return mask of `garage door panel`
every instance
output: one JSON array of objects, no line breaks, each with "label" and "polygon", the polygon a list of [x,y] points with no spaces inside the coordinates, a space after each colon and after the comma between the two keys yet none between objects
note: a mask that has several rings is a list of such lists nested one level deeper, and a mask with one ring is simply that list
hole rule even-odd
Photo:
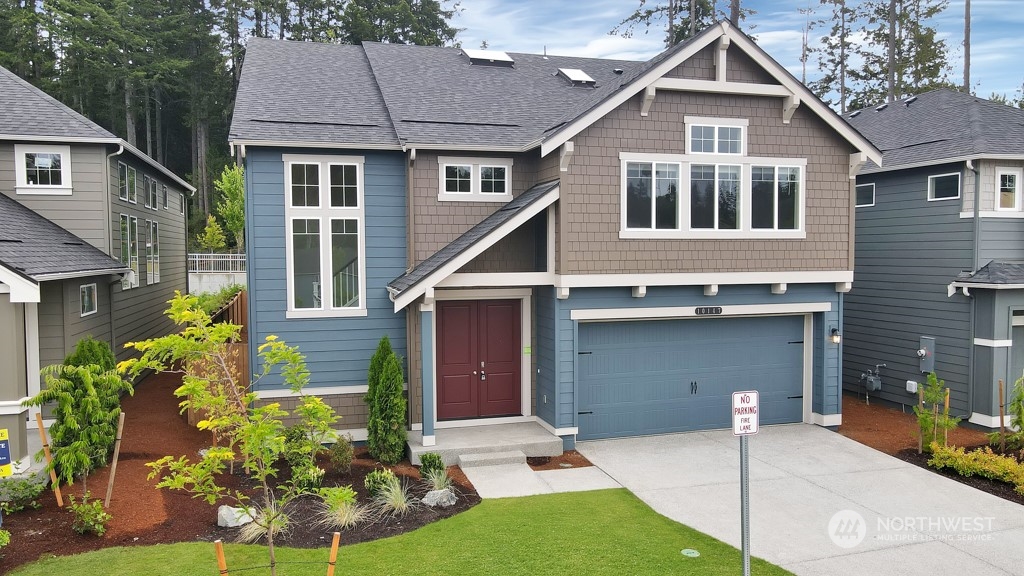
[{"label": "garage door panel", "polygon": [[754,389],[761,391],[762,424],[800,421],[802,414],[803,360],[803,316],[786,317],[736,318],[593,323],[580,325],[577,364],[580,439],[665,433],[729,427],[731,394],[736,391]]}]

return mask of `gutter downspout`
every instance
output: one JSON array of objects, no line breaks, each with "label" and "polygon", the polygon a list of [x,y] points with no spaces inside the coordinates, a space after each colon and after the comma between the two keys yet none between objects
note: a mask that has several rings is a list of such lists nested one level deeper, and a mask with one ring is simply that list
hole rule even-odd
[{"label": "gutter downspout", "polygon": [[[108,219],[107,225],[104,226],[104,238],[112,256],[113,249],[112,242],[112,227],[109,220],[112,214],[111,196],[110,192],[109,171],[110,163],[113,157],[123,154],[124,150],[124,146],[120,144],[117,151],[107,155],[103,166],[104,198],[105,213]],[[110,309],[109,314],[109,320],[110,344],[116,355],[120,348],[116,342],[116,330],[114,298],[115,290],[114,291],[113,281],[108,284],[108,297]],[[117,257],[120,258],[120,252]],[[120,281],[120,278],[114,281]]]},{"label": "gutter downspout", "polygon": [[[969,295],[965,289],[964,294],[970,298],[969,315],[969,346],[970,352],[968,356],[968,383],[967,420],[973,415],[975,382],[974,369],[976,362],[976,347],[974,343],[976,334],[976,298]],[[978,269],[980,254],[980,172],[975,166],[972,160],[968,159],[965,164],[967,169],[973,173],[974,177],[973,206],[973,217],[972,276]]]}]

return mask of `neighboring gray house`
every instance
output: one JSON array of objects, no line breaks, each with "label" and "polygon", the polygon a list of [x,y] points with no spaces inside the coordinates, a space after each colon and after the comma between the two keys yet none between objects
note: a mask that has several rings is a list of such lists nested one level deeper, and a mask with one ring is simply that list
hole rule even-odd
[{"label": "neighboring gray house", "polygon": [[[109,342],[120,360],[128,356],[124,343],[168,333],[173,325],[162,313],[175,290],[186,291],[185,196],[195,189],[145,154],[4,69],[0,67],[0,189],[4,210],[0,223],[0,292],[5,333],[0,348],[24,350],[17,365],[0,360],[0,380],[19,382],[16,396],[7,395],[12,391],[0,387],[0,417],[24,421],[29,411],[19,403],[40,390],[39,370],[43,366],[62,362],[81,337],[88,335]],[[89,246],[89,263],[102,253],[106,267],[82,267],[76,245]],[[45,230],[53,239],[64,233],[67,240],[58,245],[29,232]],[[48,220],[50,226],[31,224]]]},{"label": "neighboring gray house", "polygon": [[[953,90],[942,89],[847,115],[847,120],[883,152],[883,168],[869,162],[857,176],[855,277],[852,291],[846,296],[843,380],[846,389],[864,392],[861,374],[881,362],[882,391],[871,393],[889,402],[915,406],[918,395],[908,391],[907,381],[924,382],[922,370],[931,360],[938,375],[950,387],[952,412],[984,427],[998,427],[998,379],[1009,383],[1006,394],[1024,369],[1024,159],[1024,111]],[[917,354],[923,343],[935,347],[922,361]]]},{"label": "neighboring gray house", "polygon": [[[853,279],[853,175],[866,159],[881,161],[878,151],[743,34],[723,22],[646,62],[369,43],[347,46],[252,39],[247,48],[229,139],[246,167],[251,347],[272,333],[301,348],[312,374],[310,388],[338,409],[354,438],[365,438],[367,365],[380,337],[386,334],[407,365],[411,443],[432,446],[449,428],[530,421],[561,437],[566,447],[581,439],[662,433],[728,426],[732,391],[753,388],[761,390],[761,423],[810,422],[831,426],[841,423],[839,333],[843,298]],[[268,379],[257,391],[263,400],[295,404],[288,390]]]}]

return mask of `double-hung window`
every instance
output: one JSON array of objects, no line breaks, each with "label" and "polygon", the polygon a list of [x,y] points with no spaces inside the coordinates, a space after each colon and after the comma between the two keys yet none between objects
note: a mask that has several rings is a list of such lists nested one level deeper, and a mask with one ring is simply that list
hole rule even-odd
[{"label": "double-hung window", "polygon": [[122,290],[139,287],[138,218],[124,214],[120,214],[119,237],[120,242],[118,252],[120,262],[130,267],[133,272],[122,280]]},{"label": "double-hung window", "polygon": [[147,191],[149,199],[148,206],[155,210],[159,210],[158,199],[158,183],[156,179],[150,178],[149,177]]},{"label": "double-hung window", "polygon": [[128,178],[128,165],[122,162],[118,162],[119,199],[126,201],[129,199]]},{"label": "double-hung window", "polygon": [[747,119],[686,117],[686,154],[620,152],[622,176],[622,216],[620,238],[703,238],[714,239],[737,238],[804,238],[805,177],[806,159],[798,158],[753,157],[747,154]]},{"label": "double-hung window", "polygon": [[996,209],[999,211],[1020,211],[1022,208],[1021,195],[1021,178],[1022,170],[1018,168],[1003,168],[1001,167],[996,169],[996,183],[997,187],[996,194]]},{"label": "double-hung window", "polygon": [[366,316],[365,235],[363,157],[285,155],[286,221],[288,309],[287,316],[292,318]]},{"label": "double-hung window", "polygon": [[137,172],[135,168],[129,166],[126,170],[126,181],[127,199],[129,203],[136,204],[137,202],[137,189],[138,185],[137,180]]},{"label": "double-hung window", "polygon": [[143,180],[144,196],[144,205],[147,209],[152,207],[150,190],[152,182],[151,178],[148,176],[144,176]]},{"label": "double-hung window", "polygon": [[72,195],[72,178],[70,146],[56,145],[15,144],[15,173],[16,183],[15,190],[17,194],[46,195]]},{"label": "double-hung window", "polygon": [[146,220],[146,261],[147,285],[158,283],[160,279],[159,240],[159,227],[157,221]]},{"label": "double-hung window", "polygon": [[513,163],[511,159],[439,157],[439,201],[448,201],[508,202],[512,199],[511,186],[511,175]]},{"label": "double-hung window", "polygon": [[97,292],[97,283],[92,283],[80,286],[80,316],[83,317],[92,315],[98,311]]}]

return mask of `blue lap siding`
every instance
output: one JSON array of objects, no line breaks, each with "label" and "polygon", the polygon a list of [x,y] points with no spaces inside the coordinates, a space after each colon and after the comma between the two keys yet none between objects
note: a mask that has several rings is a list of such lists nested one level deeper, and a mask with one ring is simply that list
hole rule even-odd
[{"label": "blue lap siding", "polygon": [[[297,345],[304,354],[311,373],[310,387],[337,386],[365,386],[368,362],[382,336],[387,334],[397,355],[406,356],[406,312],[395,313],[386,289],[386,284],[406,270],[406,190],[405,163],[401,154],[367,151],[334,151],[307,149],[299,150],[249,147],[245,161],[247,225],[250,344],[253,371],[261,370],[255,348],[271,333],[291,345]],[[367,316],[363,317],[335,318],[287,319],[284,165],[281,154],[338,155],[359,155],[365,157],[364,172],[366,283]],[[258,389],[265,390],[281,386],[281,378],[275,374],[260,382]]]}]

